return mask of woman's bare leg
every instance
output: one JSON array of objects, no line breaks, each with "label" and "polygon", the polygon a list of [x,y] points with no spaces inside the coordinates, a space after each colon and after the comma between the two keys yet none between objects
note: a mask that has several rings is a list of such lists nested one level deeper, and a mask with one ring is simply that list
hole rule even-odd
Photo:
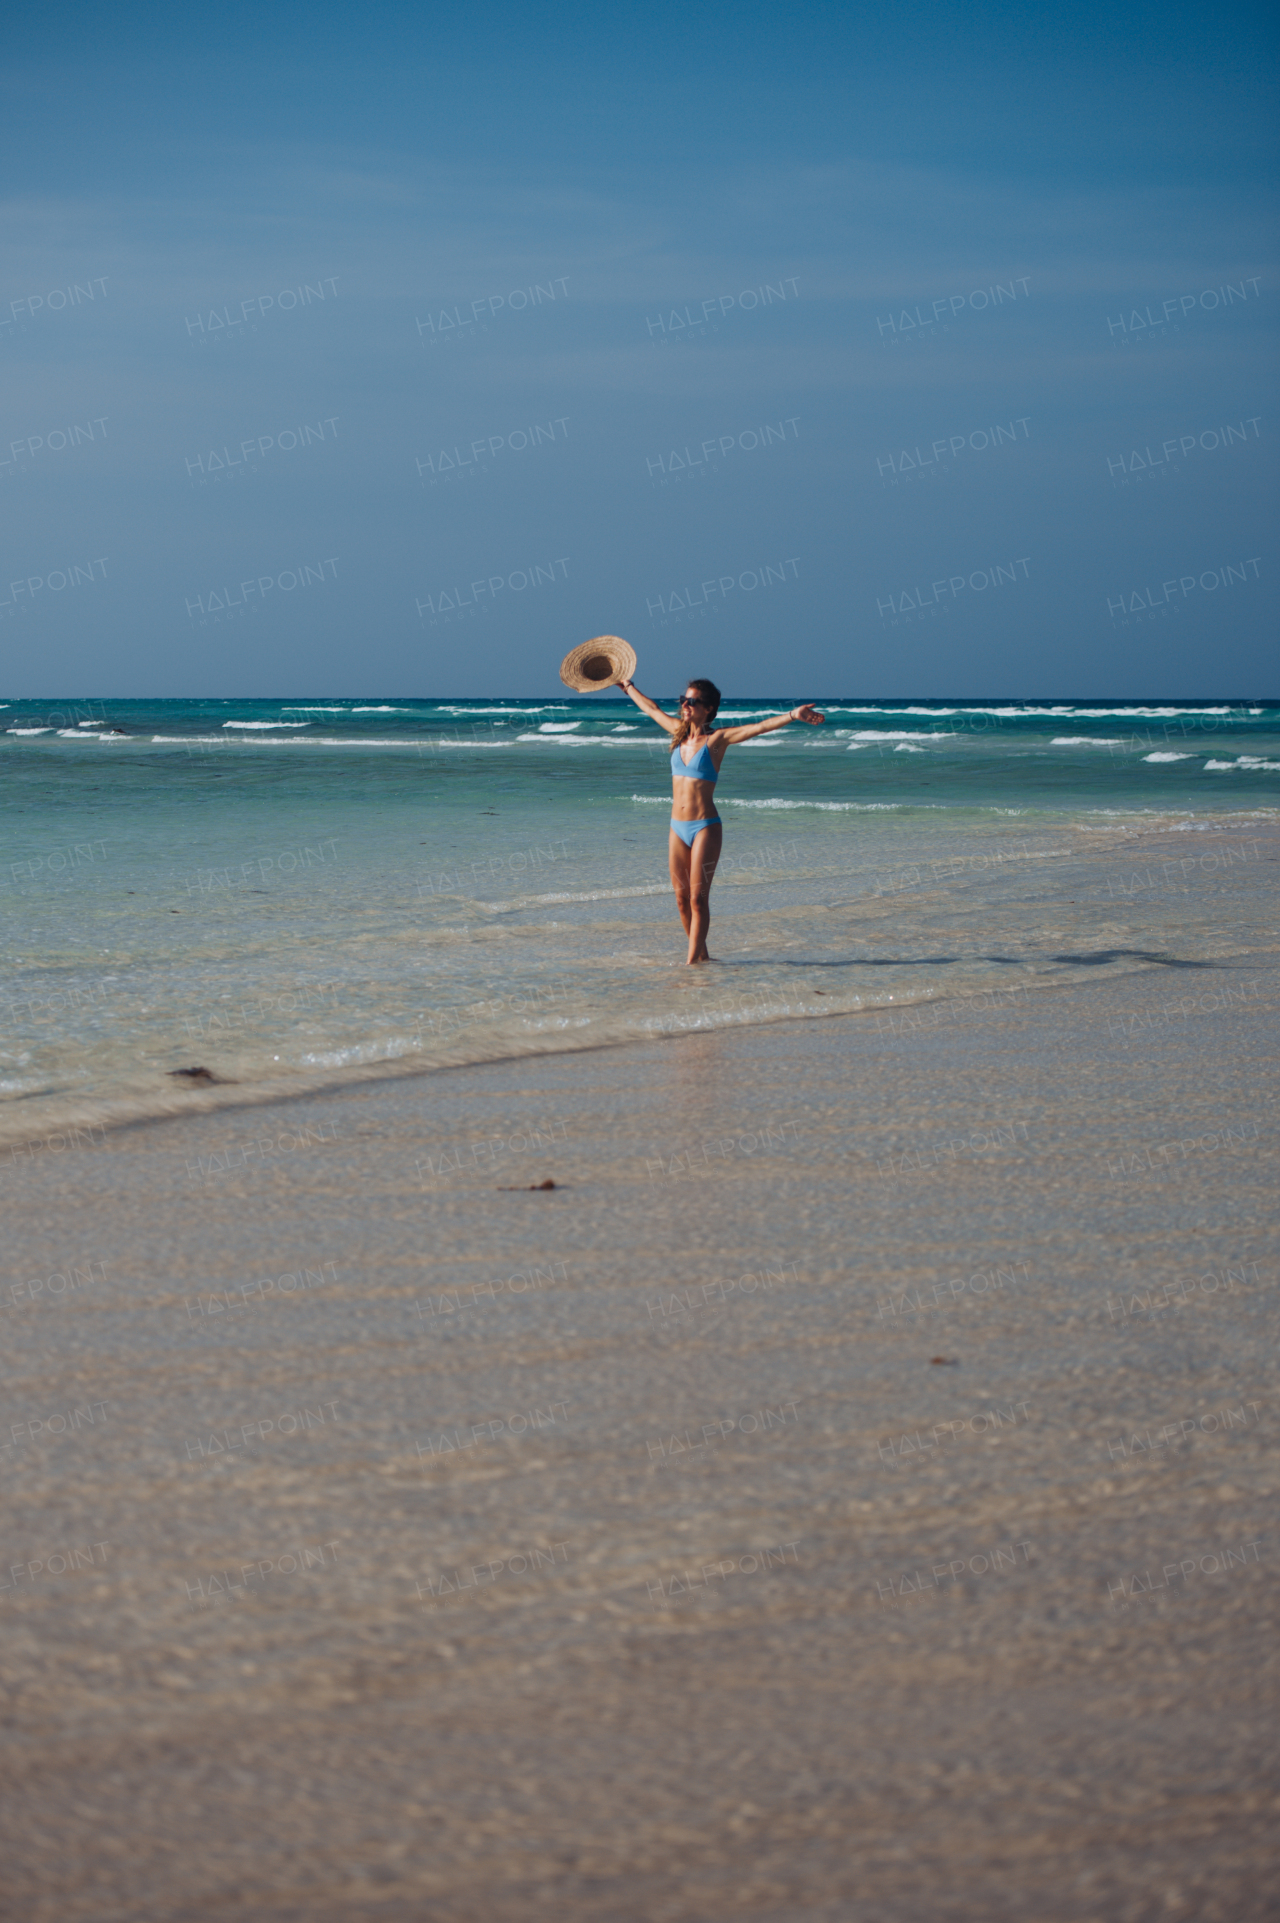
[{"label": "woman's bare leg", "polygon": [[710,923],[709,896],[712,881],[720,858],[723,836],[723,826],[718,820],[696,836],[691,853],[689,883],[690,913],[686,928],[689,938],[688,964],[710,961],[707,949],[707,935]]},{"label": "woman's bare leg", "polygon": [[690,933],[691,922],[690,883],[691,851],[674,831],[669,831],[669,872],[683,929],[687,937]]}]

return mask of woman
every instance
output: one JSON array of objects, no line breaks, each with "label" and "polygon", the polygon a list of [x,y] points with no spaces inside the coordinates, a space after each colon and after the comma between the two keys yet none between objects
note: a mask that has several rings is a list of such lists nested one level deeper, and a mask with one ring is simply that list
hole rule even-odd
[{"label": "woman", "polygon": [[672,737],[673,810],[669,838],[669,868],[681,921],[689,940],[688,965],[708,961],[709,891],[722,846],[723,826],[714,808],[714,788],[727,748],[798,721],[820,726],[826,718],[807,703],[786,715],[744,726],[716,729],[714,723],[722,695],[713,682],[702,678],[690,680],[680,704],[680,720],[672,720],[628,679],[619,683],[632,700]]}]

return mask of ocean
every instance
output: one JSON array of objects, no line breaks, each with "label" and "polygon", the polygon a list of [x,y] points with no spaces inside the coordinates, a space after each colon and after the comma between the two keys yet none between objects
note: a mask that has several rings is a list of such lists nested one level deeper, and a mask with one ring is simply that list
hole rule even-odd
[{"label": "ocean", "polygon": [[[0,709],[7,800],[3,874],[6,942],[0,1082],[0,1145],[57,1145],[67,1131],[275,1098],[356,1080],[733,1026],[1005,997],[1160,965],[1205,963],[1228,952],[1214,910],[1214,878],[1260,857],[1258,839],[1280,819],[1280,705],[1239,702],[824,701],[825,728],[797,727],[730,750],[717,792],[726,841],[712,897],[711,967],[689,971],[667,878],[668,742],[627,700],[334,699],[11,702]],[[718,718],[728,725],[783,711],[801,696],[728,700]],[[1171,859],[1167,837],[1179,831],[1189,854]],[[1146,871],[1139,860],[1144,836],[1159,846]]]}]

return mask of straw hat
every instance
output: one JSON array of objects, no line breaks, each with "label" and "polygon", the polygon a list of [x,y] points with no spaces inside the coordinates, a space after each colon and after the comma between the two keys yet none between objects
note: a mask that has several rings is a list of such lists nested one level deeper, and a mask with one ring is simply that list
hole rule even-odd
[{"label": "straw hat", "polygon": [[562,661],[559,678],[569,687],[580,692],[596,691],[613,685],[624,678],[630,679],[635,673],[637,659],[634,649],[624,640],[616,636],[603,634],[573,649]]}]

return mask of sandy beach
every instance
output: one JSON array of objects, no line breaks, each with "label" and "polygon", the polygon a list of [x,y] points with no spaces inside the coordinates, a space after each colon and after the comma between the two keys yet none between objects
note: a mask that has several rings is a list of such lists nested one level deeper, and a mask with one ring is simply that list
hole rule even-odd
[{"label": "sandy beach", "polygon": [[1274,875],[1273,842],[1255,865],[1215,879],[1219,958],[1178,956],[1175,903],[1161,960],[1067,985],[450,1070],[103,1132],[74,1150],[7,1157],[5,1582],[9,1903],[33,1920],[602,1918],[915,1919],[1258,1919],[1275,1914],[1276,1242]]}]

